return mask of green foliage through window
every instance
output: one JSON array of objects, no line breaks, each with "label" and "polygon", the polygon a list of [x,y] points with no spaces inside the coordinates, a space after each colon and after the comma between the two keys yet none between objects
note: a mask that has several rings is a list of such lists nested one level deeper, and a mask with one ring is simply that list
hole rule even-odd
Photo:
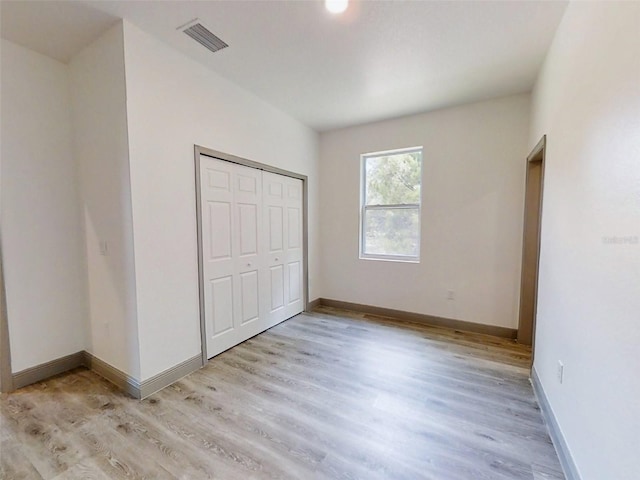
[{"label": "green foliage through window", "polygon": [[391,152],[382,154],[372,154],[363,156],[363,185],[362,226],[361,251],[364,256],[398,258],[417,260],[419,256],[420,211],[421,195],[422,149],[413,149],[408,151]]},{"label": "green foliage through window", "polygon": [[366,205],[400,204],[420,204],[421,172],[421,152],[412,153],[389,155],[377,157],[365,157],[366,179]]}]

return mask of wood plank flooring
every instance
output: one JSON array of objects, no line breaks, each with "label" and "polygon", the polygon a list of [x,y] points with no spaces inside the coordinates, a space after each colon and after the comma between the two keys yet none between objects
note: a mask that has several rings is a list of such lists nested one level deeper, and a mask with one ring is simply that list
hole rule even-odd
[{"label": "wood plank flooring", "polygon": [[206,367],[143,401],[131,400],[97,375],[83,368],[0,397],[0,479],[117,479],[122,478],[177,479],[313,479],[558,480],[564,478],[527,378],[530,350],[506,339],[406,323],[322,307],[312,314],[302,314],[214,358]]}]

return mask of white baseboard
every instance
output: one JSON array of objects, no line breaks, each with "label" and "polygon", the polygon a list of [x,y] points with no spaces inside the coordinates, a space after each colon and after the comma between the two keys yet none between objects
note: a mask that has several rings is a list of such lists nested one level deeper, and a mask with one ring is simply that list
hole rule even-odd
[{"label": "white baseboard", "polygon": [[541,409],[541,413],[550,433],[551,439],[556,450],[561,465],[567,480],[581,480],[577,467],[574,461],[556,418],[551,407],[536,371],[533,367],[531,373],[531,381],[533,389]]},{"label": "white baseboard", "polygon": [[174,383],[189,374],[201,368],[202,368],[202,355],[199,354],[142,382],[139,388],[140,394],[139,398],[143,399],[160,390]]},{"label": "white baseboard", "polygon": [[450,319],[442,317],[374,306],[324,298],[319,298],[310,303],[310,309],[320,306],[326,306],[341,309],[359,312],[406,321],[476,333],[485,334],[504,338],[513,339],[517,338],[517,330],[505,327],[482,324],[460,320]]},{"label": "white baseboard", "polygon": [[14,389],[21,388],[37,382],[46,380],[54,376],[79,367],[85,367],[95,372],[109,381],[126,393],[137,399],[142,399],[168,386],[202,367],[202,356],[199,354],[178,364],[151,378],[141,382],[86,351],[82,351],[23,370],[12,375]]},{"label": "white baseboard", "polygon": [[54,376],[85,365],[84,358],[84,352],[81,351],[26,369],[16,373],[12,374],[13,384],[13,389],[18,389],[31,384],[50,378]]}]

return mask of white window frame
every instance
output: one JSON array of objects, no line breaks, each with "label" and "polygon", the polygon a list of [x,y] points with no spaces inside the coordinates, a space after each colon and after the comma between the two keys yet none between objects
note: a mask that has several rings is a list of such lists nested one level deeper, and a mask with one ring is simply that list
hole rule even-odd
[{"label": "white window frame", "polygon": [[[359,258],[362,260],[374,260],[413,263],[420,263],[421,241],[422,217],[421,213],[422,209],[423,191],[423,146],[413,147],[361,154],[360,167],[360,211],[359,234]],[[389,205],[385,204],[381,205],[366,205],[366,159],[398,154],[415,153],[420,153],[420,203]],[[417,256],[407,255],[371,254],[365,253],[365,226],[366,210],[385,209],[392,209],[418,209],[418,252]]]}]

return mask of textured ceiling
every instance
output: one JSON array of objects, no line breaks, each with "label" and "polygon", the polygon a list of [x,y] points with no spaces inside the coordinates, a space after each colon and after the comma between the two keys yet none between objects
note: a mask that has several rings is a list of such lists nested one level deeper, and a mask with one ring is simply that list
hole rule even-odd
[{"label": "textured ceiling", "polygon": [[[124,18],[306,124],[320,131],[440,108],[530,90],[568,2],[460,2],[382,1],[352,2],[345,14],[334,16],[325,11],[322,1],[120,1],[46,2],[2,2],[2,36],[33,49],[65,61],[117,18]],[[227,43],[230,47],[213,54],[175,28],[198,17],[205,26]]]}]

